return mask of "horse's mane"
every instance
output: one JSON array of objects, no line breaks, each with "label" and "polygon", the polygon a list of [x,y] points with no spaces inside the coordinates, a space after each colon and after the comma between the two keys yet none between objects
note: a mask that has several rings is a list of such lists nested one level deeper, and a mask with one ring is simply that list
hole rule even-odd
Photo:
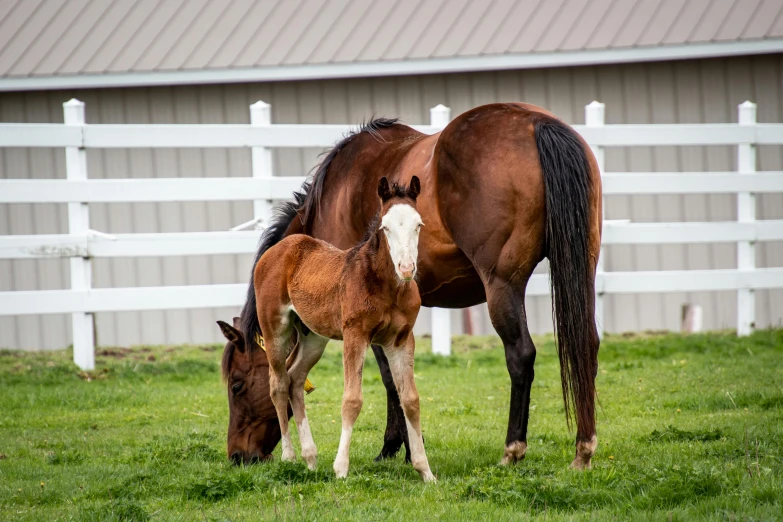
[{"label": "horse's mane", "polygon": [[398,119],[376,118],[366,122],[362,122],[358,131],[352,131],[347,135],[336,145],[329,151],[324,153],[325,157],[318,166],[316,171],[313,176],[311,185],[306,189],[306,199],[301,207],[302,213],[302,224],[306,227],[310,227],[317,211],[320,211],[320,204],[323,192],[324,182],[329,168],[332,162],[339,152],[355,138],[359,134],[366,132],[378,139],[382,139],[379,131],[392,126],[398,123]]},{"label": "horse's mane", "polygon": [[[359,135],[366,132],[377,139],[382,139],[380,131],[398,123],[398,119],[374,118],[367,122],[362,122],[358,129],[347,134],[343,139],[327,152],[313,174],[312,180],[303,184],[301,190],[293,193],[293,201],[286,202],[277,207],[271,220],[261,239],[251,270],[250,283],[248,288],[246,302],[241,312],[241,331],[246,342],[246,350],[255,350],[255,335],[261,333],[256,311],[256,302],[253,276],[256,264],[265,252],[280,241],[293,220],[299,213],[305,234],[310,229],[317,213],[320,209],[320,203],[323,193],[325,180],[331,164],[339,152],[349,144]],[[223,361],[229,368],[233,351],[227,347],[225,351],[232,351],[231,355],[224,353]]]}]

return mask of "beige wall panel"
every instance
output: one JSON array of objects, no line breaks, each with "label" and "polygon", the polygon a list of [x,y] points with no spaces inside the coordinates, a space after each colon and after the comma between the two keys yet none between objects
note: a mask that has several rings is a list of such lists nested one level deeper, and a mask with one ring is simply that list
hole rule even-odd
[{"label": "beige wall panel", "polygon": [[[0,121],[62,122],[62,103],[74,95],[86,102],[88,123],[248,123],[250,104],[261,99],[272,104],[273,123],[358,123],[373,116],[398,117],[410,124],[428,124],[430,108],[440,103],[451,107],[453,117],[483,102],[521,100],[546,107],[570,123],[584,123],[584,105],[595,99],[606,103],[607,123],[691,123],[736,121],[736,105],[747,99],[757,101],[759,122],[783,122],[781,55],[697,61],[388,78],[213,86],[170,87],[0,94]],[[139,149],[87,151],[90,178],[244,176],[252,174],[249,149]],[[91,227],[108,233],[224,230],[252,218],[251,202],[91,204]],[[251,255],[96,260],[93,264],[94,286],[146,286],[246,282],[250,272]],[[96,327],[100,344],[215,342],[221,337],[213,321],[232,318],[238,309],[207,309],[97,314]],[[737,302],[735,292],[683,292],[657,295],[618,295],[606,297],[605,327],[610,331],[679,328],[680,305],[687,301],[704,306],[706,328],[733,328]],[[630,219],[634,222],[735,220],[736,197],[708,195],[666,196],[606,197],[607,219]],[[616,246],[606,248],[606,270],[666,270],[728,268],[736,266],[735,245],[692,245]],[[607,150],[607,171],[713,171],[736,169],[736,150],[732,147],[634,147]],[[62,347],[70,343],[69,316],[0,317],[0,347],[37,349]],[[60,260],[0,261],[0,290],[68,288],[68,262]],[[0,205],[0,234],[67,233],[66,205]],[[48,149],[0,149],[0,175],[4,178],[65,178],[64,151]],[[276,175],[303,175],[316,166],[320,149],[277,149],[272,156]],[[781,324],[783,291],[757,292],[757,325]],[[550,299],[535,297],[526,301],[530,330],[536,333],[551,331]],[[758,196],[758,219],[783,219],[783,194]],[[783,266],[783,242],[757,245],[758,266]],[[783,146],[759,147],[759,170],[783,170]],[[492,328],[483,306],[475,330],[489,333]],[[429,311],[423,310],[417,332],[429,329]],[[452,315],[456,332],[462,331],[462,313]],[[545,261],[536,272],[546,272]]]}]

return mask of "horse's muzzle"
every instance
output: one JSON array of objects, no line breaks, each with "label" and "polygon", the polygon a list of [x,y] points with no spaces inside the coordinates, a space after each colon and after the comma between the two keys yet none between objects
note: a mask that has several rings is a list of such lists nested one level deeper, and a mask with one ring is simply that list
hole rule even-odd
[{"label": "horse's muzzle", "polygon": [[264,462],[272,460],[273,456],[272,454],[265,455],[244,453],[244,452],[235,451],[235,452],[231,454],[230,459],[233,464],[238,466],[244,464],[246,465],[259,463],[260,462]]}]

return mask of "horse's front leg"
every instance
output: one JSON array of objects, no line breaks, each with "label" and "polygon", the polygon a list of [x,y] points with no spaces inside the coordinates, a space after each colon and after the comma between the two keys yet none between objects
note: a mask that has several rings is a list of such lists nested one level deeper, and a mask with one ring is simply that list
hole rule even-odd
[{"label": "horse's front leg", "polygon": [[405,445],[405,462],[410,462],[411,457],[408,437],[404,415],[388,361],[382,347],[378,345],[372,345],[372,349],[378,364],[381,375],[387,394],[387,422],[383,446],[379,455],[375,458],[375,462],[385,459],[394,457],[403,445]]},{"label": "horse's front leg", "polygon": [[410,447],[412,464],[425,482],[434,482],[436,478],[431,471],[424,447],[420,419],[420,409],[419,396],[414,380],[414,360],[415,340],[411,331],[405,345],[397,347],[392,347],[386,350],[392,374],[400,397],[405,418]]},{"label": "horse's front leg", "polygon": [[353,426],[360,413],[363,404],[362,385],[362,373],[366,350],[369,343],[367,336],[360,332],[344,332],[344,391],[342,405],[342,429],[338,452],[333,467],[338,478],[345,478],[348,472],[349,464],[349,452]]},{"label": "horse's front leg", "polygon": [[307,336],[299,334],[298,339],[300,344],[297,355],[288,371],[290,381],[289,396],[296,423],[301,445],[301,455],[310,470],[315,470],[317,463],[317,448],[311,433],[304,403],[304,384],[310,370],[320,359],[326,346],[328,339],[318,336],[312,332]]}]

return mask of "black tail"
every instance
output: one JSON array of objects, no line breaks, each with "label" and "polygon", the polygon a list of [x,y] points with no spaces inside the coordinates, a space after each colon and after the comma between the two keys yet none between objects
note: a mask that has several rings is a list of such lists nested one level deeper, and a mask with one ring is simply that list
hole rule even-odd
[{"label": "black tail", "polygon": [[257,315],[254,281],[254,275],[255,267],[262,255],[270,248],[282,240],[291,223],[300,212],[303,226],[303,233],[311,234],[312,224],[321,202],[326,176],[332,162],[339,152],[350,143],[357,135],[366,132],[377,138],[381,129],[391,127],[397,123],[396,119],[377,118],[362,123],[357,131],[348,134],[330,150],[326,152],[324,158],[317,167],[311,181],[303,185],[302,190],[293,194],[294,201],[287,202],[280,206],[270,224],[262,236],[251,270],[250,280],[245,304],[240,314],[241,330],[248,346],[252,349],[255,345],[254,338],[261,333]]},{"label": "black tail", "polygon": [[590,207],[589,202],[591,197],[590,168],[584,145],[574,130],[567,125],[553,118],[545,118],[536,122],[535,129],[536,142],[545,185],[547,254],[550,264],[550,280],[553,302],[553,319],[561,368],[561,380],[567,420],[570,426],[571,412],[575,410],[578,436],[590,436],[595,433],[595,380],[599,342],[595,323],[594,304],[594,267],[589,250]]}]

